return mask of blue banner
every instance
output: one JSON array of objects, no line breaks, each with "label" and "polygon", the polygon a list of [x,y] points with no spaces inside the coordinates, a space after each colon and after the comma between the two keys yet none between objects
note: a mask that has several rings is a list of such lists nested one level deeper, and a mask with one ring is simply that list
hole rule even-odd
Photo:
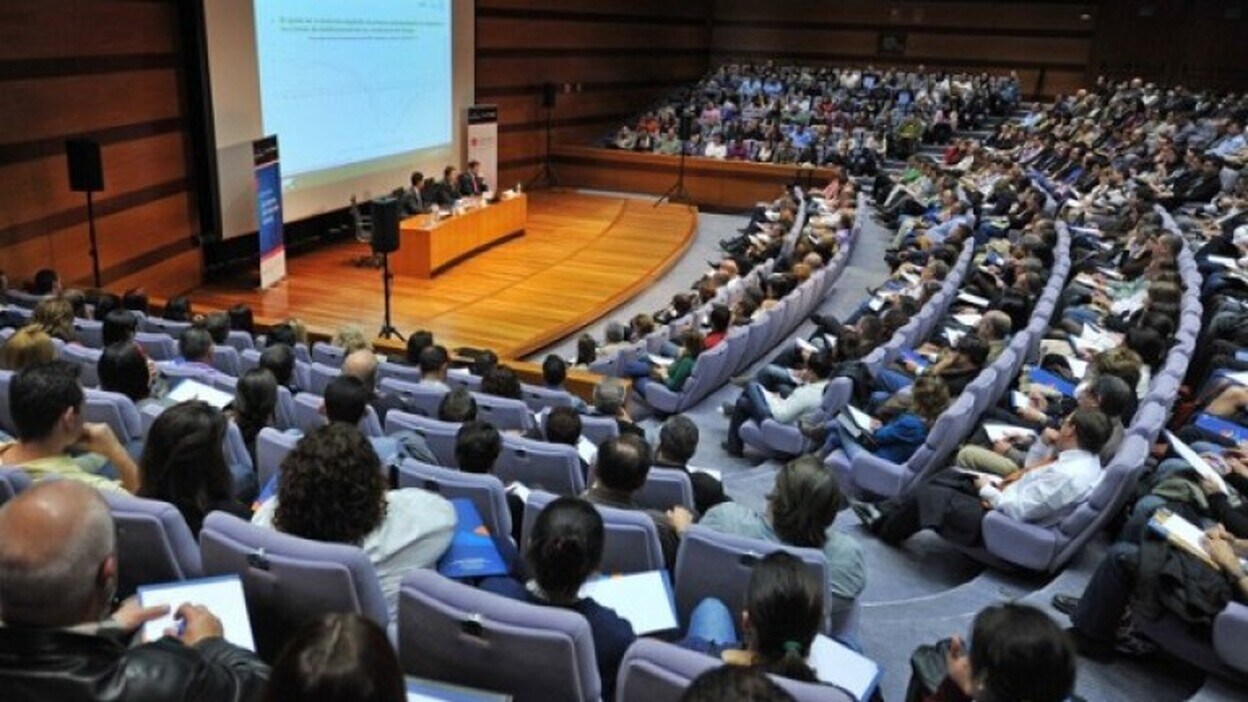
[{"label": "blue banner", "polygon": [[277,136],[271,136],[253,142],[254,170],[254,187],[256,199],[258,236],[260,257],[260,288],[266,289],[286,276],[286,266],[284,246],[281,180]]}]

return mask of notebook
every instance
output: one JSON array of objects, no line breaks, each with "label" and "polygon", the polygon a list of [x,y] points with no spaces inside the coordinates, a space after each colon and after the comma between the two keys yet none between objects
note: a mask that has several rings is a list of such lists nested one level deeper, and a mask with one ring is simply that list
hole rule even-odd
[{"label": "notebook", "polygon": [[456,510],[457,525],[450,545],[438,562],[438,572],[446,577],[454,579],[475,578],[507,574],[508,570],[488,530],[484,525],[474,503],[469,498],[455,498],[450,501]]},{"label": "notebook", "polygon": [[1213,562],[1204,546],[1205,535],[1201,529],[1184,518],[1165,509],[1158,509],[1150,519],[1148,523],[1149,528],[1163,536],[1173,545],[1186,551],[1213,567],[1218,567]]},{"label": "notebook", "polygon": [[854,698],[861,701],[869,699],[878,685],[882,672],[880,666],[870,659],[826,636],[818,634],[812,642],[808,662],[815,671],[819,681],[835,685],[852,694]]},{"label": "notebook", "polygon": [[1248,441],[1248,428],[1206,413],[1199,413],[1195,422],[1197,427],[1238,443]]},{"label": "notebook", "polygon": [[957,299],[977,307],[987,307],[991,302],[987,299],[964,291],[958,293]]},{"label": "notebook", "polygon": [[995,423],[984,423],[982,426],[990,441],[995,442],[1008,438],[1033,438],[1037,436],[1036,431],[1022,427],[1007,424]]},{"label": "notebook", "polygon": [[676,617],[673,594],[669,578],[665,571],[647,571],[647,572],[608,576],[586,582],[578,593],[581,598],[593,598],[598,604],[613,610],[621,617],[630,622],[637,635],[678,629],[679,625]]},{"label": "notebook", "polygon": [[219,410],[223,409],[234,401],[234,396],[226,392],[190,378],[184,378],[175,384],[167,394],[166,399],[175,404],[195,400],[203,401]]},{"label": "notebook", "polygon": [[920,374],[928,368],[930,364],[930,361],[922,355],[912,350],[902,350],[901,354],[902,358],[912,363],[917,367]]},{"label": "notebook", "polygon": [[220,576],[162,584],[137,587],[138,602],[144,607],[166,605],[170,606],[170,613],[164,617],[144,624],[142,633],[144,641],[154,641],[164,636],[166,630],[180,626],[174,617],[179,606],[186,603],[192,603],[204,606],[222,622],[225,640],[237,646],[254,652],[255,646],[241,581],[237,574]]},{"label": "notebook", "polygon": [[1166,438],[1180,458],[1187,462],[1203,479],[1209,480],[1216,484],[1221,492],[1227,493],[1227,486],[1221,474],[1207,461],[1171,432],[1167,430],[1164,433]]},{"label": "notebook", "polygon": [[1066,397],[1075,398],[1076,385],[1054,374],[1039,368],[1032,368],[1029,372],[1029,378],[1032,383],[1045,386],[1052,387]]}]

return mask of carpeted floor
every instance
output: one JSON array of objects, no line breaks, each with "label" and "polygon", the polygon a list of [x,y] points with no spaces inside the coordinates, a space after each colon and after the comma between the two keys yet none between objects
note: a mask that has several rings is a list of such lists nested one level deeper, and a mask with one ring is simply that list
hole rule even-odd
[{"label": "carpeted floor", "polygon": [[[1094,542],[1064,570],[1052,578],[1022,573],[1004,573],[979,565],[929,532],[917,535],[900,548],[892,548],[866,534],[848,510],[837,519],[837,526],[858,538],[867,551],[868,583],[861,599],[863,605],[862,632],[866,653],[883,666],[882,693],[889,702],[903,701],[910,676],[909,657],[915,647],[957,633],[966,638],[975,613],[989,604],[1016,599],[1045,609],[1065,626],[1066,618],[1048,607],[1054,593],[1080,594],[1109,541],[1107,537]],[[1247,699],[1248,692],[1223,681],[1210,679],[1156,654],[1145,659],[1099,664],[1080,658],[1077,693],[1090,702],[1218,702]],[[735,399],[740,390],[728,384],[686,413],[698,424],[702,436],[693,464],[723,471],[727,493],[741,503],[760,510],[779,464],[748,453],[745,458],[733,458],[719,448],[726,435],[727,419],[720,412],[721,403]],[[653,311],[664,307],[673,293],[688,288],[717,256],[717,240],[730,237],[745,223],[745,216],[701,214],[697,238],[684,258],[657,284],[610,316],[622,321],[639,311]],[[882,256],[892,233],[868,218],[847,268],[823,303],[822,312],[845,316],[866,294],[865,287],[878,285],[888,272]],[[574,356],[575,335],[536,355],[538,359],[550,351]],[[657,422],[646,418],[641,423],[657,439]],[[808,322],[797,331],[804,336],[811,331]],[[590,331],[600,337],[600,324]]]}]

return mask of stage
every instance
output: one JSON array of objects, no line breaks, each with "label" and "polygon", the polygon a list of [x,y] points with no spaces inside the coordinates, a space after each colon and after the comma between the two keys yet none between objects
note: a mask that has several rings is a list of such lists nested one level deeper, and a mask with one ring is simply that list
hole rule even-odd
[{"label": "stage", "polygon": [[[531,192],[525,234],[474,255],[429,280],[397,276],[394,281],[392,322],[403,334],[426,328],[447,348],[466,346],[494,349],[503,359],[519,358],[556,341],[602,317],[638,293],[667,271],[689,247],[697,226],[697,209],[681,205],[652,206],[652,201],[554,191]],[[227,308],[240,302],[251,306],[260,328],[297,316],[318,336],[330,336],[342,324],[357,324],[372,336],[381,327],[383,314],[381,274],[378,269],[355,267],[352,260],[368,252],[365,246],[354,241],[330,246],[290,258],[287,278],[267,291],[244,289],[241,283],[211,283],[188,292],[197,312]],[[401,344],[378,342],[384,348],[399,349]]]}]

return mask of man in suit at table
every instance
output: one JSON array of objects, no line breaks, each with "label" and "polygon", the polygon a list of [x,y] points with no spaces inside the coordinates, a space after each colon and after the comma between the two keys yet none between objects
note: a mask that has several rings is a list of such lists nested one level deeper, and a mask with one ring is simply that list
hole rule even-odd
[{"label": "man in suit at table", "polygon": [[470,160],[467,165],[467,170],[460,175],[458,179],[458,189],[461,196],[467,197],[483,195],[487,189],[487,185],[480,173],[480,163],[475,160]]},{"label": "man in suit at table", "polygon": [[462,196],[458,186],[457,171],[455,167],[447,165],[444,170],[444,175],[442,180],[438,182],[433,190],[433,196],[432,201],[439,206],[448,208],[453,206],[455,202]]},{"label": "man in suit at table", "polygon": [[426,182],[422,173],[418,171],[411,174],[409,187],[403,190],[400,204],[404,217],[428,212],[430,203],[426,198]]}]

